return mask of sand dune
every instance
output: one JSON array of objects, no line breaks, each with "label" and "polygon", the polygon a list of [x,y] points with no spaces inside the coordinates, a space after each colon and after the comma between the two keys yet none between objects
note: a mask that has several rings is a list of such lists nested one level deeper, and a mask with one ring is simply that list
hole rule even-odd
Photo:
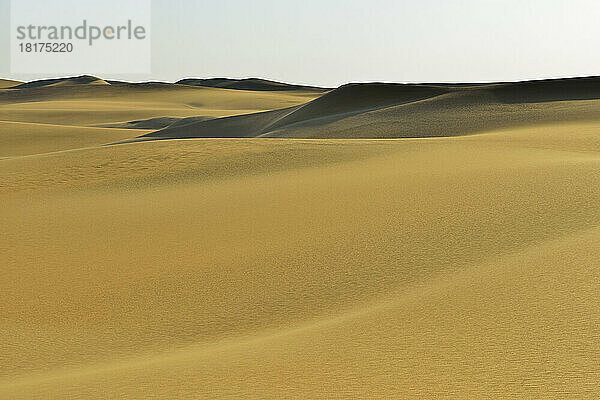
[{"label": "sand dune", "polygon": [[600,98],[600,78],[582,78],[561,80],[512,83],[476,86],[454,85],[355,84],[343,86],[294,109],[261,114],[241,115],[233,118],[188,124],[185,129],[168,127],[148,136],[176,138],[214,137],[360,138],[391,138],[456,136],[509,127],[515,127],[557,122],[588,120],[594,121],[600,118],[599,110],[594,99]]},{"label": "sand dune", "polygon": [[495,95],[499,97],[501,101],[509,103],[540,102],[546,102],[572,100],[591,100],[600,98],[600,77],[580,77],[582,78],[560,79],[555,79],[509,83],[493,85],[492,89]]},{"label": "sand dune", "polygon": [[18,85],[22,83],[23,82],[13,80],[1,79],[0,80],[0,89],[11,88]]},{"label": "sand dune", "polygon": [[120,84],[113,83],[109,85],[51,85],[14,90],[0,91],[0,121],[28,122],[78,126],[114,126],[132,121],[145,120],[155,118],[178,118],[203,116],[210,117],[221,117],[270,110],[275,108],[295,106],[316,98],[318,94],[298,91],[294,92],[267,92],[235,91],[160,83]]},{"label": "sand dune", "polygon": [[255,78],[238,79],[222,78],[210,78],[206,79],[194,78],[187,78],[176,82],[176,84],[209,87],[242,90],[273,91],[283,91],[298,90],[322,92],[329,90],[329,89],[322,88],[311,86],[295,85],[268,80]]},{"label": "sand dune", "polygon": [[[600,277],[600,119],[594,79],[566,81],[479,85],[418,85],[352,84],[318,96],[292,91],[263,92],[164,84],[19,88],[37,92],[43,100],[33,103],[35,92],[0,97],[0,114],[17,120],[0,123],[0,265],[4,266],[0,298],[0,397],[12,399],[82,398],[349,398],[595,398],[599,397],[600,311],[597,300]],[[170,124],[157,132],[89,126],[121,120],[136,127]],[[189,102],[196,104],[189,115],[137,118],[140,114],[182,109]],[[151,140],[212,135],[218,132],[222,139]],[[254,102],[265,110],[235,115]],[[201,121],[218,110],[231,112],[227,117]],[[145,140],[109,145],[141,135]],[[17,121],[31,117],[57,123]],[[64,111],[80,102],[79,114]],[[92,108],[99,109],[99,118],[87,116]],[[384,140],[361,138],[406,136]]]},{"label": "sand dune", "polygon": [[13,87],[16,89],[20,89],[40,87],[51,86],[58,86],[81,85],[110,85],[105,81],[96,77],[88,75],[81,75],[83,76],[49,79],[39,80],[23,83]]}]

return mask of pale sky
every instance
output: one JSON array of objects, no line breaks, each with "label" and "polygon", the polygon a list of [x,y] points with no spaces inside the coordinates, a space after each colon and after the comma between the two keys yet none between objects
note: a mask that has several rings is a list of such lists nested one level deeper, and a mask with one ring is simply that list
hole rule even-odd
[{"label": "pale sky", "polygon": [[[110,79],[174,81],[184,77],[259,77],[294,83],[334,86],[354,81],[431,82],[503,81],[588,75],[600,75],[600,1],[596,0],[262,0],[247,1],[208,0],[152,0],[152,73],[148,75],[124,75],[102,76]],[[11,75],[8,54],[10,18],[9,0],[0,0],[0,77],[30,80],[46,76]],[[103,0],[107,7],[117,1]]]}]

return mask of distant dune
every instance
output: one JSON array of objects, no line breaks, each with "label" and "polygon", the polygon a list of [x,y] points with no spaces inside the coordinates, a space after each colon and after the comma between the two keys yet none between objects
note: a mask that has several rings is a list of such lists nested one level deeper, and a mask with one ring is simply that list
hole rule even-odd
[{"label": "distant dune", "polygon": [[103,80],[93,76],[87,75],[83,75],[81,76],[64,78],[48,79],[42,80],[38,80],[19,84],[13,88],[17,89],[31,88],[38,87],[64,85],[106,85],[110,84]]},{"label": "distant dune", "polygon": [[188,78],[177,81],[176,84],[198,86],[243,90],[272,91],[308,90],[311,91],[323,92],[329,90],[328,89],[311,86],[295,85],[262,79],[254,78],[239,79],[221,78],[209,78],[205,79],[195,78]]},{"label": "distant dune", "polygon": [[600,304],[600,79],[590,78],[491,84],[422,84],[354,83],[329,91],[303,89],[247,90],[157,82],[133,83],[78,77],[33,82],[0,91],[0,399],[439,399],[497,399],[600,398]]},{"label": "distant dune", "polygon": [[198,137],[277,137],[300,138],[394,138],[458,136],[508,127],[524,126],[545,123],[600,119],[600,112],[594,100],[600,98],[600,78],[577,78],[571,79],[478,85],[447,85],[387,84],[371,83],[346,85],[329,92],[310,102],[295,108],[259,114],[245,115],[167,128],[147,135],[151,137],[189,138]]},{"label": "distant dune", "polygon": [[26,83],[18,86],[14,89],[0,91],[0,121],[53,124],[58,125],[85,126],[141,127],[153,129],[159,129],[165,126],[164,122],[193,116],[195,121],[206,119],[257,112],[299,105],[318,97],[321,93],[302,91],[270,92],[262,91],[234,91],[216,88],[198,87],[156,82],[132,83],[111,81],[106,85],[98,82],[106,82],[97,78],[86,76],[82,77],[54,79]]}]

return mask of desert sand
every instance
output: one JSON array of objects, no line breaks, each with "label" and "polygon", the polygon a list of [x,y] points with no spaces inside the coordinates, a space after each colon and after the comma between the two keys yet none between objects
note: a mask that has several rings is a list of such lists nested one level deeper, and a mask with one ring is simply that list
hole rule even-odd
[{"label": "desert sand", "polygon": [[23,83],[23,82],[12,80],[4,79],[0,79],[0,89],[11,88],[9,87],[14,87]]},{"label": "desert sand", "polygon": [[600,78],[471,85],[352,84],[329,90],[261,81],[188,80],[175,84],[113,82],[89,76],[24,84],[0,90],[0,262],[2,269],[0,300],[0,399],[96,398],[319,399],[462,398],[600,398],[600,124]]}]

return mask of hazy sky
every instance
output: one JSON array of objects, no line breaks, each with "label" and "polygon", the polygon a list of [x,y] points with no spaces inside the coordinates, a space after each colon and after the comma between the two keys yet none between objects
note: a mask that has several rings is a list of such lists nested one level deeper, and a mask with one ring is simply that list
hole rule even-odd
[{"label": "hazy sky", "polygon": [[[511,80],[600,74],[600,0],[594,0],[256,0],[250,1],[152,0],[152,75],[105,76],[131,80],[175,80],[185,77],[261,77],[289,82],[333,86],[352,81],[442,82]],[[31,80],[36,77],[11,75],[8,57],[9,31],[9,0],[0,0],[0,53],[0,76]],[[107,8],[114,1],[104,0]]]}]

